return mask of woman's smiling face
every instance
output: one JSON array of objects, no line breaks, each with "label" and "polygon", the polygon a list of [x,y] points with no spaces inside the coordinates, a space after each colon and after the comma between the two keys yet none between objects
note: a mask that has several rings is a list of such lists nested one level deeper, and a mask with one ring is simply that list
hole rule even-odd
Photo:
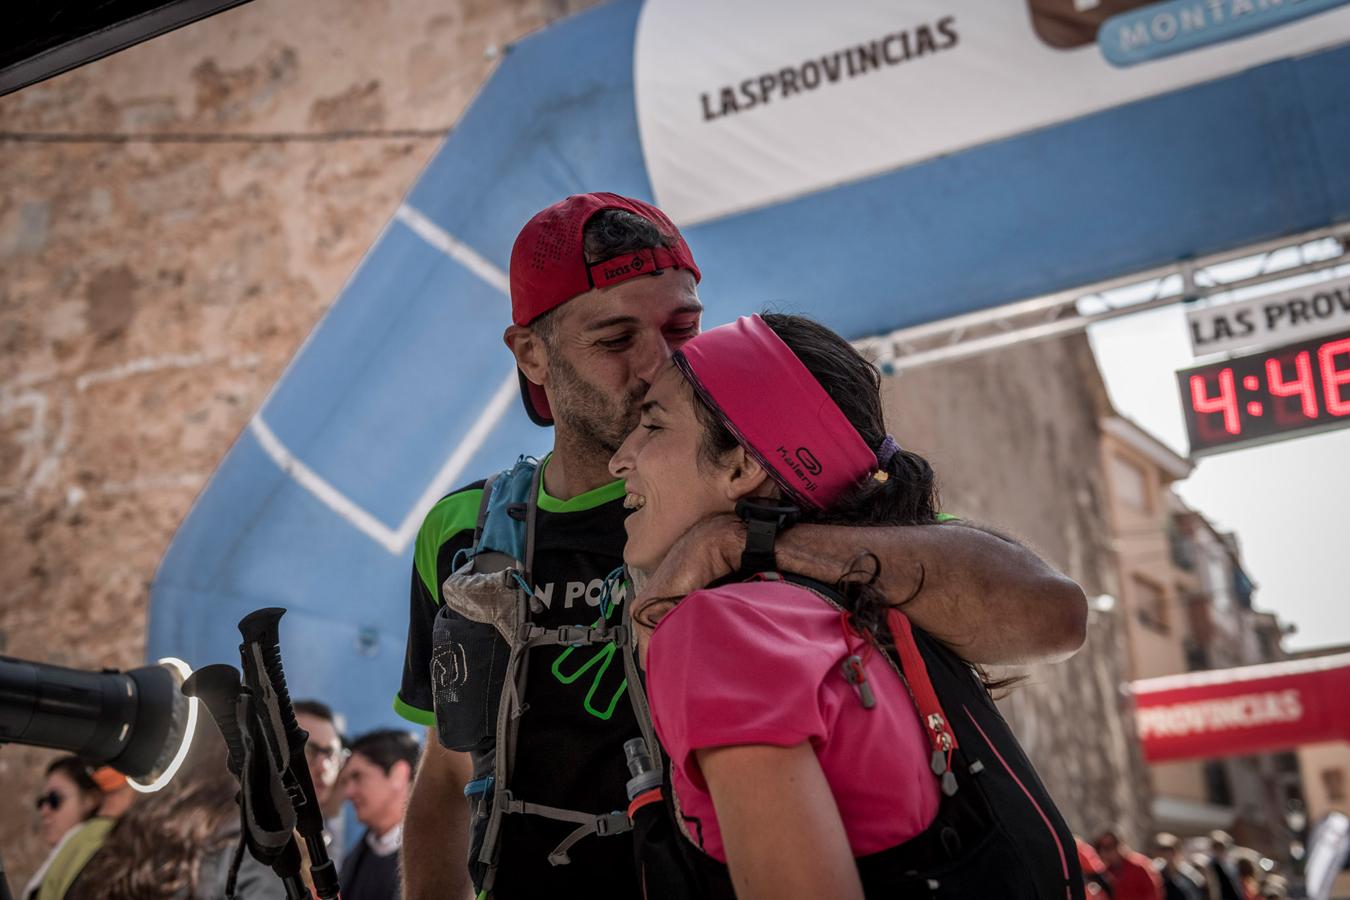
[{"label": "woman's smiling face", "polygon": [[715,466],[699,459],[703,430],[695,410],[692,389],[672,363],[655,379],[641,406],[641,420],[610,462],[611,473],[627,482],[625,505],[634,510],[625,521],[628,538],[623,557],[629,568],[652,572],[677,540],[696,523],[709,516],[732,511],[738,498],[762,482],[762,470],[752,464],[761,477],[745,472],[744,453],[738,450],[724,465]]}]

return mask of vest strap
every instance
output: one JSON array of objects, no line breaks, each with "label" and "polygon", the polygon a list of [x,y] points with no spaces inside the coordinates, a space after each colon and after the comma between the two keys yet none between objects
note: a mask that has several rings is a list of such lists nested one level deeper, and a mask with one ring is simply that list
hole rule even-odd
[{"label": "vest strap", "polygon": [[507,792],[502,808],[503,814],[518,814],[535,815],[555,820],[577,823],[578,827],[567,836],[548,856],[549,863],[556,866],[570,864],[570,858],[567,851],[580,840],[592,834],[603,836],[623,833],[632,830],[632,820],[623,812],[618,811],[599,815],[517,800]]},{"label": "vest strap", "polygon": [[563,626],[552,628],[543,628],[527,621],[521,624],[519,639],[524,648],[528,649],[539,646],[555,645],[582,646],[613,642],[617,647],[623,647],[628,641],[629,629],[622,625],[599,627],[577,626]]}]

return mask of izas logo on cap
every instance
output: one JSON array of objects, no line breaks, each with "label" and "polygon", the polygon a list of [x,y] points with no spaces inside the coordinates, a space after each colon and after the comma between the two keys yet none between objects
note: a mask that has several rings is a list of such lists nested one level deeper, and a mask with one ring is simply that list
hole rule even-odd
[{"label": "izas logo on cap", "polygon": [[634,271],[640,271],[644,265],[644,259],[639,255],[635,255],[630,262],[631,269]]}]

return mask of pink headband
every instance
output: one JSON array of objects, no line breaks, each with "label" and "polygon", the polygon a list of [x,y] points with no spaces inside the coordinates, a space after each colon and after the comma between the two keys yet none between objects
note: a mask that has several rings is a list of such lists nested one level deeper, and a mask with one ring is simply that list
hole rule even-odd
[{"label": "pink headband", "polygon": [[757,314],[703,333],[684,344],[673,359],[700,395],[746,448],[796,501],[824,509],[878,469],[878,459],[832,399],[792,351]]}]

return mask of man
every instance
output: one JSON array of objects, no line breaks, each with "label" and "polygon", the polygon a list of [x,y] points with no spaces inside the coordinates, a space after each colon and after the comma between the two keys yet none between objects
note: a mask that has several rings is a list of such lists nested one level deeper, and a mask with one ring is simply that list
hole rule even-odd
[{"label": "man", "polygon": [[352,803],[357,818],[367,829],[343,865],[339,879],[343,900],[399,900],[398,853],[401,845],[403,816],[420,750],[415,739],[405,731],[387,729],[370,732],[353,741],[350,756],[342,772],[343,795]]},{"label": "man", "polygon": [[1208,875],[1210,883],[1210,895],[1213,900],[1244,900],[1240,876],[1230,854],[1234,844],[1233,838],[1226,831],[1216,830],[1210,833],[1211,860],[1208,867]]},{"label": "man", "polygon": [[1160,864],[1159,875],[1162,880],[1165,900],[1207,900],[1207,890],[1203,876],[1192,867],[1182,858],[1179,847],[1181,843],[1176,836],[1169,833],[1160,833],[1154,838],[1155,854]]},{"label": "man", "polygon": [[[305,747],[306,761],[324,819],[325,839],[330,857],[338,867],[342,865],[341,853],[344,846],[342,811],[343,795],[338,786],[338,777],[347,754],[339,730],[339,723],[331,707],[321,701],[301,698],[293,703],[297,723],[309,734]],[[308,875],[307,864],[302,871]],[[302,854],[305,846],[301,842]]]},{"label": "man", "polygon": [[1074,838],[1078,859],[1083,876],[1086,898],[1111,898],[1113,889],[1111,878],[1106,866],[1093,847],[1075,834]]},{"label": "man", "polygon": [[[696,288],[700,273],[678,229],[655,207],[608,193],[570,197],[535,216],[519,234],[511,258],[512,323],[503,336],[519,367],[523,398],[533,421],[554,427],[553,451],[543,460],[534,541],[531,625],[547,628],[594,625],[603,600],[623,604],[622,589],[610,597],[605,578],[622,565],[624,490],[608,473],[608,461],[637,422],[640,400],[673,351],[700,330],[702,308]],[[1081,589],[1016,544],[972,528],[950,525],[896,529],[798,528],[780,538],[776,556],[782,566],[831,583],[856,564],[861,546],[879,559],[878,584],[892,597],[907,599],[914,621],[980,663],[1013,663],[1067,656],[1081,645],[1087,609]],[[475,876],[482,878],[483,804],[493,781],[481,764],[496,745],[490,722],[474,755],[447,750],[437,739],[431,676],[433,636],[445,581],[470,546],[482,499],[482,482],[447,495],[428,515],[416,542],[406,673],[394,706],[408,719],[432,727],[408,809],[405,854],[405,895],[412,899],[470,896],[465,860],[473,847]],[[607,648],[546,646],[528,650],[529,678],[518,704],[510,790],[513,801],[599,815],[626,807],[623,742],[640,734],[623,668],[611,643]],[[633,897],[638,890],[628,834],[594,834],[572,841],[575,823],[524,814],[501,816],[493,897],[503,900],[540,895]],[[745,544],[744,526],[728,517],[694,529],[644,589],[662,596],[686,593],[732,570]],[[467,684],[490,682],[492,664],[473,664]],[[469,835],[470,806],[457,798],[473,794],[474,835]]]},{"label": "man", "polygon": [[1107,867],[1112,879],[1113,900],[1163,900],[1163,889],[1161,879],[1149,859],[1126,845],[1115,831],[1106,830],[1095,841],[1096,850]]}]

